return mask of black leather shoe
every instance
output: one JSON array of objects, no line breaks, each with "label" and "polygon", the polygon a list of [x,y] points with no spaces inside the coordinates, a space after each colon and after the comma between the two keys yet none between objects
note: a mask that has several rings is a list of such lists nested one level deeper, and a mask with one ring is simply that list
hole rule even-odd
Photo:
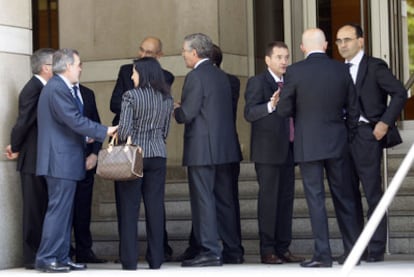
[{"label": "black leather shoe", "polygon": [[76,256],[76,262],[79,263],[107,263],[107,261],[106,259],[98,258],[92,250],[90,250],[83,253],[77,253]]},{"label": "black leather shoe", "polygon": [[323,267],[327,268],[328,267],[332,267],[332,262],[325,262],[313,260],[309,260],[311,261],[306,261],[301,263],[300,265],[301,267],[312,268]]},{"label": "black leather shoe", "polygon": [[187,260],[184,260],[181,265],[183,267],[196,267],[215,266],[221,266],[223,263],[220,257],[213,255],[206,255],[200,254],[195,257],[195,258]]},{"label": "black leather shoe", "polygon": [[367,263],[380,262],[384,261],[384,255],[382,254],[383,255],[378,255],[376,256],[372,255],[368,255],[368,256],[366,260]]},{"label": "black leather shoe", "polygon": [[242,257],[223,257],[223,263],[226,264],[243,264],[244,262],[244,258]]},{"label": "black leather shoe", "polygon": [[173,260],[177,261],[181,261],[180,262],[187,260],[193,259],[197,256],[199,252],[194,248],[190,246],[190,247],[187,248],[182,254],[178,256]]},{"label": "black leather shoe", "polygon": [[69,261],[66,263],[62,265],[69,267],[71,271],[72,270],[84,270],[88,267],[84,264],[82,264],[74,263],[73,261]]},{"label": "black leather shoe", "polygon": [[56,262],[52,262],[52,263],[41,266],[36,266],[36,268],[38,271],[50,273],[59,273],[70,272],[70,267],[68,266],[62,265]]}]

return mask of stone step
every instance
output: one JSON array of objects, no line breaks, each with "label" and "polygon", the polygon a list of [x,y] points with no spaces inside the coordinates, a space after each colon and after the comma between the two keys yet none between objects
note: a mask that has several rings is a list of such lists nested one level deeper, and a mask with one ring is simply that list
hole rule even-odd
[{"label": "stone step", "polygon": [[[390,217],[389,218],[389,222],[390,236],[393,237],[395,236],[400,237],[404,234],[409,234],[412,238],[414,234],[414,221],[412,215],[395,215]],[[115,239],[118,237],[117,228],[117,222],[108,220],[104,221],[94,221],[91,225],[91,229],[95,240],[100,240]],[[167,220],[167,230],[170,239],[179,240],[187,240],[191,229],[191,219],[184,219],[180,220]],[[292,223],[293,238],[311,238],[311,230],[309,217],[294,217]],[[241,221],[242,233],[243,239],[258,239],[258,228],[257,219],[253,219],[245,219]],[[337,222],[335,217],[331,216],[328,219],[328,224],[331,236],[333,237],[339,237],[340,233],[338,227]],[[139,238],[144,239],[146,234],[145,223],[144,219],[139,219],[137,223],[138,225],[138,234]]]},{"label": "stone step", "polygon": [[[103,257],[112,260],[118,258],[118,241],[116,240],[102,240],[94,241],[93,248],[95,252],[99,257]],[[413,245],[414,239],[403,237],[395,237],[390,239],[389,244],[389,252],[395,254],[407,254],[414,253],[414,249]],[[310,257],[313,252],[314,243],[312,239],[308,238],[294,238],[291,243],[290,248],[293,254],[306,256]],[[259,240],[255,239],[246,240],[246,238],[243,242],[243,248],[244,246],[246,256],[254,256],[258,263],[260,261]],[[186,241],[170,239],[169,244],[173,250],[173,256],[175,257],[182,253],[188,245]],[[331,238],[330,243],[332,254],[335,256],[339,255],[343,253],[343,246],[341,238]],[[140,259],[144,260],[146,248],[146,243],[145,239],[139,239],[139,251]]]},{"label": "stone step", "polygon": [[[172,220],[189,219],[191,216],[190,204],[188,200],[173,200],[165,202],[167,220]],[[414,210],[414,195],[399,195],[396,201],[393,201],[389,209],[389,214],[395,215],[411,214]],[[239,202],[240,206],[241,219],[249,219],[257,217],[257,198],[240,198]],[[116,209],[114,201],[99,204],[99,215],[94,219],[101,218],[116,220]],[[294,201],[294,217],[308,217],[308,209],[306,201],[304,197],[296,197]],[[334,216],[333,202],[328,198],[326,202],[326,208],[329,216]],[[140,218],[145,218],[145,210],[143,205],[141,202],[140,214]],[[367,206],[366,201],[363,201],[363,206],[366,212]]]},{"label": "stone step", "polygon": [[[176,182],[174,183],[168,182],[165,187],[165,202],[176,201],[180,201],[189,200],[189,190],[187,182]],[[252,180],[240,179],[239,184],[239,199],[253,199],[257,198],[258,188],[257,180]],[[98,187],[99,199],[94,202],[103,203],[111,203],[115,202],[113,183],[104,183],[97,183],[94,188]],[[398,195],[414,195],[414,176],[408,175],[404,180],[398,192]],[[298,178],[295,181],[295,198],[304,198],[303,183],[302,179]],[[327,192],[327,198],[330,198],[328,184],[325,181],[326,194]],[[391,183],[392,177],[391,175],[388,180],[389,184]]]},{"label": "stone step", "polygon": [[[177,166],[173,167],[169,166],[165,200],[166,205],[167,225],[169,236],[169,242],[178,256],[187,246],[187,241],[191,226],[191,216],[188,187],[185,168]],[[93,212],[93,220],[91,227],[94,240],[94,248],[99,256],[117,257],[118,241],[117,228],[113,182],[103,180],[97,177],[95,188]],[[414,212],[414,175],[412,169],[405,179],[398,193],[389,210],[390,242],[390,249],[392,253],[414,253]],[[253,163],[242,163],[239,186],[239,193],[241,213],[241,221],[243,237],[243,244],[247,255],[259,255],[259,246],[257,224],[257,197],[258,187]],[[293,226],[293,240],[290,249],[295,253],[309,255],[313,250],[313,241],[311,237],[311,231],[306,202],[304,195],[300,170],[296,166],[295,194]],[[331,239],[332,252],[338,254],[342,253],[342,245],[328,188],[326,184],[326,202]],[[395,151],[388,157],[388,172],[389,182],[403,159],[404,153]],[[145,224],[144,220],[145,212],[142,206],[138,222],[141,254],[145,251]],[[366,204],[363,200],[365,209]]]}]

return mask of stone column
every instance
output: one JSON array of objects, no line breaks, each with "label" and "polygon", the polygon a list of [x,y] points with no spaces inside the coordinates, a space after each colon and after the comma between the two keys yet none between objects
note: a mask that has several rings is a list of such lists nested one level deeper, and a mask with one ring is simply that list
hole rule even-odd
[{"label": "stone column", "polygon": [[2,154],[0,160],[0,240],[1,244],[0,251],[0,269],[21,266],[23,262],[22,255],[22,220],[21,212],[22,208],[20,179],[16,169],[16,162],[7,160],[3,154],[5,146],[9,143],[11,127],[15,124],[17,114],[18,96],[21,89],[31,76],[30,63],[29,58],[32,51],[32,23],[31,0],[16,0],[12,1],[0,0],[0,7],[2,7],[0,13],[0,91],[2,98],[0,102],[0,118],[2,131],[0,133],[0,150]]}]

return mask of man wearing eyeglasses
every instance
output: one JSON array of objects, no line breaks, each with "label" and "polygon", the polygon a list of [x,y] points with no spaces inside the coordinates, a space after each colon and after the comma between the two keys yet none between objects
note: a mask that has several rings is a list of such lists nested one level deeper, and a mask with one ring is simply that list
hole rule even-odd
[{"label": "man wearing eyeglasses", "polygon": [[[122,97],[123,93],[134,88],[134,84],[131,78],[133,66],[133,63],[121,65],[118,75],[117,81],[112,94],[110,102],[110,109],[115,115],[113,121],[114,126],[118,124],[120,116],[121,108]],[[144,38],[139,47],[138,54],[138,58],[148,57],[152,57],[158,59],[163,56],[162,47],[162,43],[160,39],[156,37],[149,36],[149,37]],[[165,228],[164,237],[164,251],[165,261],[170,261],[172,257],[173,250],[168,244],[168,235]],[[166,83],[171,87],[175,78],[173,74],[167,70],[163,69],[164,76]],[[115,197],[117,197],[117,182],[115,182]]]},{"label": "man wearing eyeglasses", "polygon": [[[355,196],[359,227],[361,232],[364,225],[364,217],[359,186],[360,181],[364,190],[368,206],[367,216],[370,217],[382,197],[381,172],[382,151],[385,146],[385,137],[390,127],[394,125],[403,108],[407,98],[407,93],[401,82],[397,80],[383,60],[366,55],[363,51],[364,41],[362,28],[355,24],[348,24],[341,27],[337,32],[336,43],[340,54],[350,66],[350,73],[355,84],[360,106],[360,116],[357,131],[350,145],[351,157],[351,178]],[[385,216],[381,221],[371,240],[368,245],[367,251],[362,258],[368,262],[379,262],[384,260],[387,228]],[[341,263],[345,260],[347,253],[337,261]],[[387,99],[389,95],[391,99],[387,106]]]}]

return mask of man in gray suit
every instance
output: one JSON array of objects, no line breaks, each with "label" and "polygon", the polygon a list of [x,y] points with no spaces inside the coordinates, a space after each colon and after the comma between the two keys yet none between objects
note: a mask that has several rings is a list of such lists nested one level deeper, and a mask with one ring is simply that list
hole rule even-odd
[{"label": "man in gray suit", "polygon": [[332,263],[327,216],[325,205],[324,170],[325,170],[336,213],[338,224],[342,235],[345,251],[350,251],[359,234],[357,226],[355,203],[351,186],[346,182],[348,175],[345,158],[348,151],[348,140],[352,131],[356,128],[359,115],[356,91],[346,66],[342,63],[332,60],[325,53],[327,44],[323,30],[315,28],[306,30],[303,34],[301,48],[305,55],[306,59],[291,65],[287,68],[284,85],[280,94],[280,100],[276,108],[279,114],[287,117],[291,116],[295,117],[294,149],[294,159],[299,165],[303,179],[303,185],[310,215],[313,236],[315,241],[315,247],[312,259],[301,263],[301,267],[331,267]]},{"label": "man in gray suit", "polygon": [[[237,213],[232,194],[232,185],[231,164],[240,161],[240,151],[238,147],[232,105],[232,94],[229,80],[225,73],[213,65],[209,58],[213,45],[211,39],[206,35],[198,33],[189,35],[184,38],[182,53],[186,66],[192,70],[186,77],[183,88],[180,104],[175,104],[174,114],[177,122],[185,124],[184,139],[183,165],[188,167],[188,174],[190,193],[193,229],[195,238],[201,247],[201,251],[195,258],[182,261],[182,266],[219,266],[223,263],[219,239],[217,217],[218,213],[226,219],[226,227],[234,230],[233,234],[237,235]],[[235,237],[235,247],[239,247],[238,239]]]},{"label": "man in gray suit", "polygon": [[118,127],[107,127],[90,120],[82,115],[82,108],[80,102],[75,93],[73,86],[78,83],[81,70],[81,61],[77,51],[70,49],[61,49],[54,53],[52,69],[55,74],[44,87],[40,96],[38,106],[38,152],[36,174],[46,178],[49,201],[44,222],[41,242],[36,257],[36,269],[45,272],[67,272],[71,270],[78,270],[85,269],[86,265],[73,263],[68,256],[70,245],[73,203],[77,182],[85,177],[85,150],[86,136],[101,142],[105,139],[106,135],[112,135]]}]

